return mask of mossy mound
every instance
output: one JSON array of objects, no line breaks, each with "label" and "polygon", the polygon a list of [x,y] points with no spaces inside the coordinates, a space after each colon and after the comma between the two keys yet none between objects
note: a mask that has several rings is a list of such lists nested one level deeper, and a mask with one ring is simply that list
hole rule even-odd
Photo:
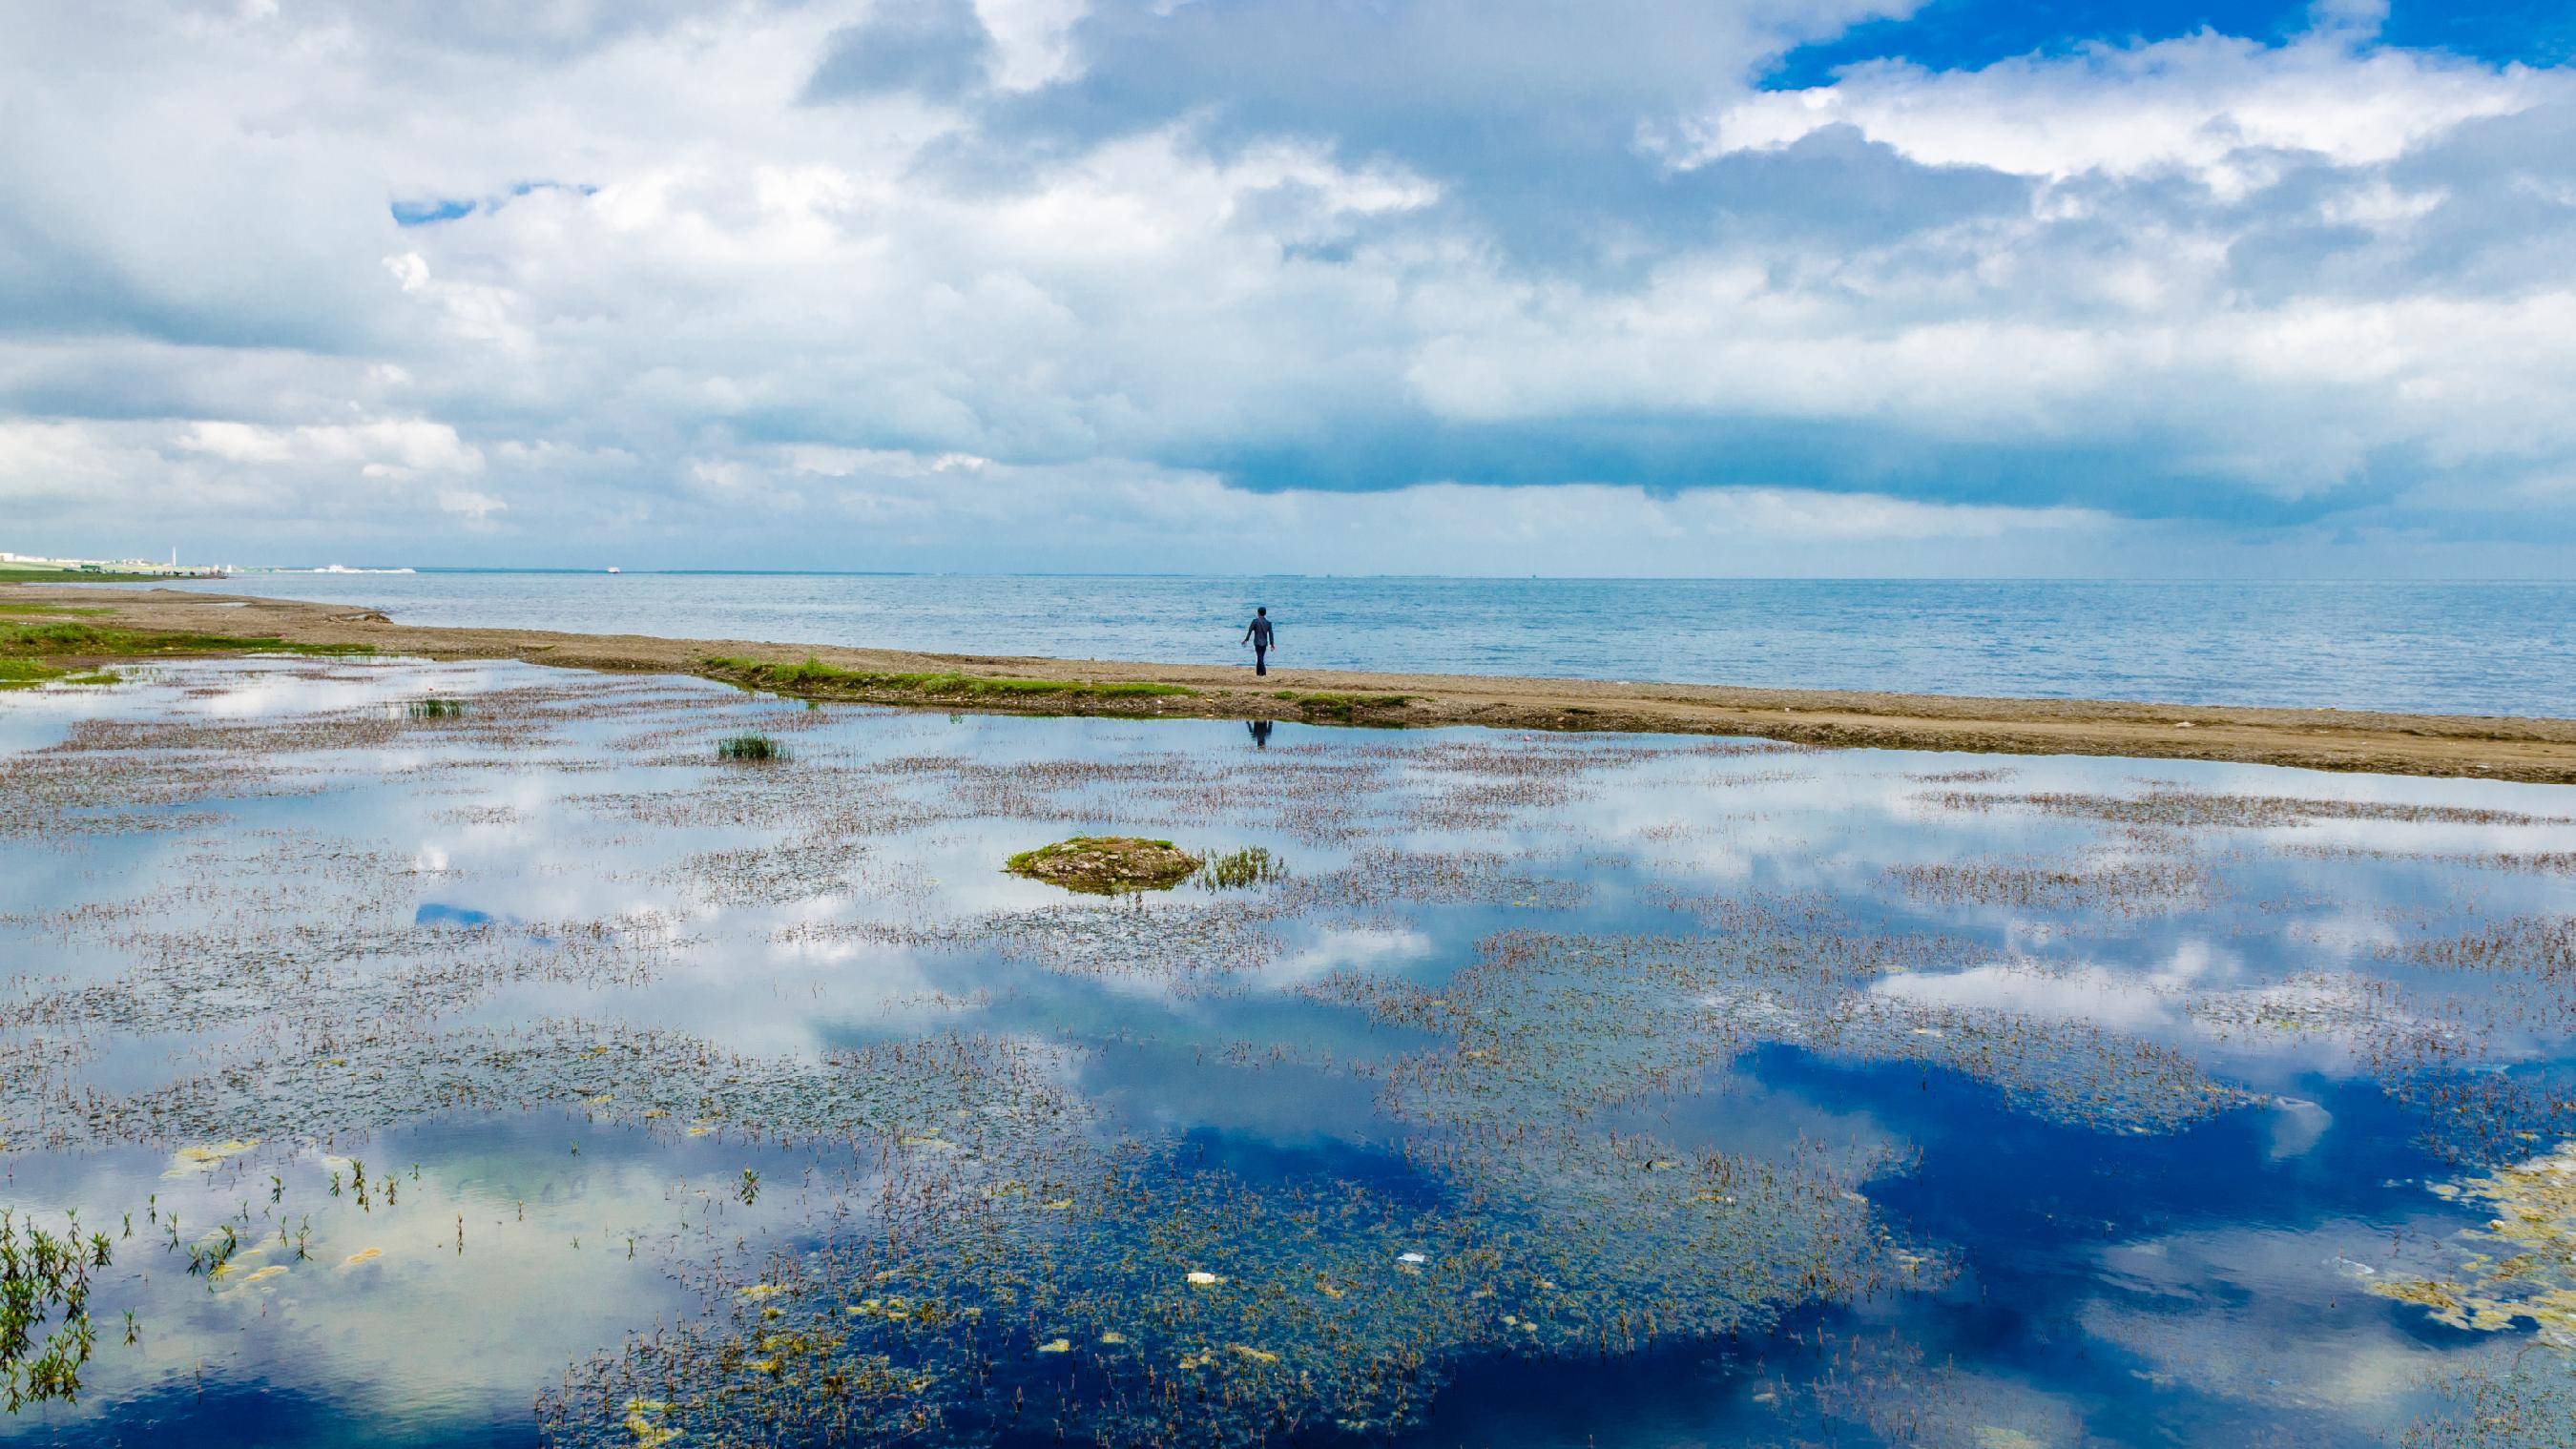
[{"label": "mossy mound", "polygon": [[1174,888],[1201,868],[1201,858],[1175,847],[1171,841],[1135,838],[1080,836],[1010,857],[1005,867],[1009,872],[1077,892],[1107,894]]}]

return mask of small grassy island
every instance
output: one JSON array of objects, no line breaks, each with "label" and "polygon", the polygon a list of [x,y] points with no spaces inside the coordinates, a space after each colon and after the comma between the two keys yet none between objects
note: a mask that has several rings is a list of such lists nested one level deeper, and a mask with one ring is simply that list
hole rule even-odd
[{"label": "small grassy island", "polygon": [[1011,856],[1006,871],[1074,891],[1095,894],[1111,894],[1172,889],[1200,870],[1202,860],[1167,841],[1115,836],[1105,837],[1081,836]]}]

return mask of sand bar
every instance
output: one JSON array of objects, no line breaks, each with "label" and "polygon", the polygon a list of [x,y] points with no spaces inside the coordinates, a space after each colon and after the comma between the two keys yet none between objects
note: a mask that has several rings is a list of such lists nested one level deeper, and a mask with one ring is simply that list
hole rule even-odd
[{"label": "sand bar", "polygon": [[[1292,663],[1257,681],[1248,668],[907,652],[801,643],[413,626],[352,607],[183,590],[0,583],[0,604],[43,603],[109,611],[83,616],[92,625],[134,630],[270,636],[305,645],[355,645],[437,659],[506,658],[582,669],[689,673],[814,697],[953,710],[1275,720],[1403,726],[1472,725],[1500,728],[1752,736],[1820,746],[2202,759],[2350,771],[2576,784],[2576,720],[1999,698],[1300,669]],[[1176,686],[1183,694],[1109,694],[1021,692],[982,681]],[[792,665],[810,658],[843,673],[783,682],[725,660]]]}]

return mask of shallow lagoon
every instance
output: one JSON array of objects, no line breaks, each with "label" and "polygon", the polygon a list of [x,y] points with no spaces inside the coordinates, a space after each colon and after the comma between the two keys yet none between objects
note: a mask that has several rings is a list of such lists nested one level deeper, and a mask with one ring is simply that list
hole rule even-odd
[{"label": "shallow lagoon", "polygon": [[[518,666],[268,660],[172,665],[120,686],[0,697],[0,1066],[0,1204],[58,1240],[78,1213],[92,1338],[77,1386],[0,1417],[6,1443],[687,1443],[1371,1438],[1442,1444],[2566,1444],[2576,1423],[2575,795],[2555,789],[2138,761],[1810,752],[1751,742],[975,717],[800,706],[685,679],[604,677]],[[1273,854],[1284,879],[1099,901],[1002,873],[1013,852],[1106,831]],[[79,1357],[60,1303],[39,1295],[12,1382]],[[715,741],[753,728],[787,745],[784,763],[718,764]]]}]

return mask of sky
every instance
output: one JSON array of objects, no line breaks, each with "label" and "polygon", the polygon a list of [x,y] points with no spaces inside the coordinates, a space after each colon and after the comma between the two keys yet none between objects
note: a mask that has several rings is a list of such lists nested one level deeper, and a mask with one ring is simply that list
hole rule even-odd
[{"label": "sky", "polygon": [[0,517],[0,549],[259,563],[1184,572],[2372,577],[2576,577],[2576,9],[2559,0],[2027,4],[2020,0],[259,0],[0,0]]}]

